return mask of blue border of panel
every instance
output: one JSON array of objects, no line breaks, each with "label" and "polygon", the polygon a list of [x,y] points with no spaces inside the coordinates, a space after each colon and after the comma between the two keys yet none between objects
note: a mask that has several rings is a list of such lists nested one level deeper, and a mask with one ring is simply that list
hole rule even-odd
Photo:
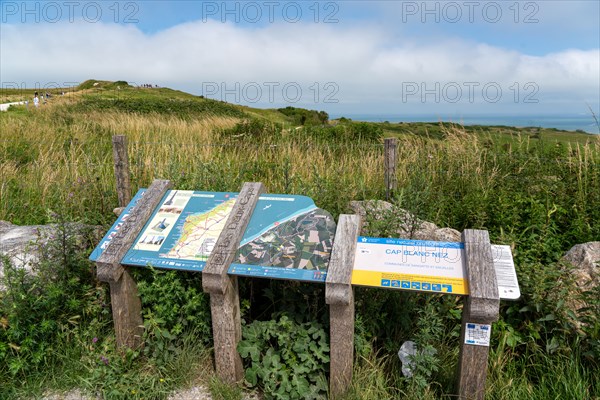
[{"label": "blue border of panel", "polygon": [[327,273],[326,271],[299,269],[278,267],[268,267],[244,264],[240,264],[232,263],[228,270],[228,274],[232,275],[274,279],[280,279],[313,282],[320,282],[325,283]]}]

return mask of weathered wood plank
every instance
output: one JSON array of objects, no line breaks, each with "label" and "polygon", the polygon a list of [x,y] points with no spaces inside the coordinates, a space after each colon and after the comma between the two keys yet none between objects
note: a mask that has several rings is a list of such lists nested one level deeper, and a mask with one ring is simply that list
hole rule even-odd
[{"label": "weathered wood plank", "polygon": [[361,218],[357,215],[340,215],[330,261],[328,268],[326,283],[326,302],[330,307],[330,397],[334,399],[344,394],[351,384],[353,368],[354,346],[354,295],[351,281],[357,238],[360,232]]},{"label": "weathered wood plank", "polygon": [[483,230],[465,230],[462,234],[462,240],[465,245],[465,256],[466,274],[468,281],[470,295],[466,301],[470,301],[470,314],[471,322],[482,323],[490,323],[497,320],[499,307],[499,295],[497,281],[493,261],[490,241],[488,232]]},{"label": "weathered wood plank", "polygon": [[241,323],[237,277],[227,275],[227,271],[234,258],[244,233],[260,196],[266,190],[261,183],[245,183],[239,195],[223,230],[202,272],[202,285],[205,292],[210,293],[211,301],[211,309],[216,372],[219,378],[225,382],[232,383],[240,381],[243,377],[243,370],[241,358],[237,350],[237,345],[241,339]]},{"label": "weathered wood plank", "polygon": [[135,281],[132,277],[128,268],[124,268],[123,272],[119,280],[110,282],[111,305],[112,309],[116,342],[118,347],[136,349],[142,345],[143,323],[141,311],[141,302]]},{"label": "weathered wood plank", "polygon": [[397,187],[396,171],[397,159],[397,138],[386,138],[384,141],[384,178],[386,190],[386,199],[389,201]]},{"label": "weathered wood plank", "polygon": [[361,220],[360,216],[356,215],[340,215],[327,273],[326,284],[326,300],[327,304],[349,304],[353,302],[349,294],[351,291],[351,279],[355,256],[356,242],[360,230]]},{"label": "weathered wood plank", "polygon": [[141,306],[136,284],[127,268],[121,265],[120,261],[128,250],[171,184],[169,181],[156,180],[132,210],[130,216],[109,244],[96,263],[98,279],[102,281],[109,282],[110,286],[112,311],[117,345],[121,347],[138,348],[141,344],[142,327]]},{"label": "weathered wood plank", "polygon": [[354,350],[354,320],[355,316],[354,297],[352,289],[350,292],[351,299],[351,303],[347,305],[341,304],[330,304],[330,398],[335,399],[344,395],[350,387],[352,381]]},{"label": "weathered wood plank", "polygon": [[235,383],[241,381],[244,375],[243,367],[241,358],[237,350],[237,346],[241,338],[241,321],[238,284],[237,277],[233,276],[227,279],[228,285],[224,294],[218,293],[210,293],[210,298],[214,346],[215,364],[217,375],[223,382],[230,383]]},{"label": "weathered wood plank", "polygon": [[125,207],[131,200],[131,192],[130,177],[128,153],[127,145],[128,145],[127,137],[123,135],[116,135],[112,137],[113,150],[114,168],[116,180],[116,185],[119,203],[119,207]]},{"label": "weathered wood plank", "polygon": [[466,297],[463,311],[460,344],[458,380],[458,394],[461,399],[475,399],[480,400],[484,399],[487,373],[489,346],[481,345],[466,344],[465,339],[468,323],[485,324],[490,324],[498,319],[499,311],[499,296],[488,231],[465,230],[461,238],[465,244],[466,274],[468,278],[470,295]]},{"label": "weathered wood plank", "polygon": [[106,282],[117,281],[121,275],[123,271],[120,261],[124,256],[133,243],[135,239],[166,192],[171,186],[171,182],[164,180],[155,180],[138,203],[132,210],[128,218],[96,262],[98,279]]},{"label": "weathered wood plank", "polygon": [[259,197],[265,190],[262,183],[245,183],[243,186],[224,228],[217,241],[214,248],[209,257],[202,273],[202,283],[204,292],[225,294],[228,283],[227,276],[228,269],[234,258],[240,242],[252,215]]}]

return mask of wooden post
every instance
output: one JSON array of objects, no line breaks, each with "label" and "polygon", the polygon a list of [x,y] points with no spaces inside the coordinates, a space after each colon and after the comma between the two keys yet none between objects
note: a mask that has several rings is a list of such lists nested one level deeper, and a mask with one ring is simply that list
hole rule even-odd
[{"label": "wooden post", "polygon": [[384,141],[384,178],[386,190],[386,200],[389,201],[397,187],[396,173],[397,155],[397,138],[386,138]]},{"label": "wooden post", "polygon": [[219,237],[202,273],[202,280],[203,290],[210,294],[210,298],[216,371],[221,380],[228,383],[234,383],[240,381],[243,377],[243,368],[241,359],[237,350],[237,345],[241,338],[241,324],[238,285],[236,277],[227,274],[230,265],[233,261],[241,240],[260,196],[264,191],[264,186],[260,183],[245,183],[237,199],[224,228]]},{"label": "wooden post", "polygon": [[127,137],[123,135],[116,135],[112,137],[113,148],[114,170],[115,172],[117,193],[118,195],[119,207],[125,207],[131,200],[131,195],[130,176],[127,143]]},{"label": "wooden post", "polygon": [[351,384],[353,368],[354,332],[354,295],[351,282],[357,239],[359,234],[361,221],[359,215],[340,215],[327,274],[326,285],[326,302],[330,307],[330,397],[334,399],[344,394]]},{"label": "wooden post", "polygon": [[141,312],[141,303],[139,298],[136,284],[127,268],[119,263],[129,249],[156,207],[160,202],[164,195],[171,185],[170,181],[160,180],[155,180],[138,203],[132,210],[128,218],[96,262],[98,280],[110,283],[111,304],[117,345],[121,347],[138,348],[141,344],[141,335],[143,330]]},{"label": "wooden post", "polygon": [[488,232],[480,230],[465,230],[462,234],[462,240],[465,245],[465,263],[470,295],[466,297],[463,310],[460,346],[458,380],[458,394],[460,399],[467,400],[484,400],[488,365],[489,342],[484,339],[466,342],[470,335],[480,332],[491,332],[491,323],[498,319],[499,311],[499,294]]}]

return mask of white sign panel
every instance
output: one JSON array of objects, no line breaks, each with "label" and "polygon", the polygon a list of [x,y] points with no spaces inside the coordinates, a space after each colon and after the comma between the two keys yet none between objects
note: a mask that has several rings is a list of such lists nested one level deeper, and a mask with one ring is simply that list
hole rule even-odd
[{"label": "white sign panel", "polygon": [[[385,238],[358,237],[351,284],[357,285],[392,288],[399,289],[465,295],[469,294],[468,282],[466,277],[464,255],[464,244],[455,242],[442,242]],[[498,283],[499,295],[501,299],[517,299],[521,296],[510,247],[502,245],[492,245],[492,255]]]},{"label": "white sign panel", "polygon": [[520,298],[520,291],[517,277],[510,246],[506,245],[492,245],[492,253],[496,275],[499,292],[499,298],[504,299],[515,300]]},{"label": "white sign panel", "polygon": [[463,257],[464,245],[459,243],[381,238],[359,237],[356,252],[352,280],[352,284],[370,286],[455,294],[464,295],[469,293],[465,275]]}]

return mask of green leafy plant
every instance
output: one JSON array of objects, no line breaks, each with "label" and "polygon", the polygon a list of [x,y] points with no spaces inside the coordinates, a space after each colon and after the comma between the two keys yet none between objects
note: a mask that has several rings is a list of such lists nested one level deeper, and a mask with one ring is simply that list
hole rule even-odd
[{"label": "green leafy plant", "polygon": [[146,344],[143,353],[160,366],[172,361],[179,353],[179,337],[182,333],[194,331],[198,341],[206,345],[211,344],[211,324],[209,302],[208,296],[201,291],[201,287],[196,275],[177,271],[166,271],[152,268],[148,270],[135,270],[141,300],[143,305],[144,323],[144,336]]},{"label": "green leafy plant", "polygon": [[322,327],[316,323],[308,323],[300,324],[296,323],[286,315],[281,315],[278,320],[262,321],[256,321],[244,327],[243,332],[243,339],[238,346],[238,351],[247,364],[245,375],[246,380],[251,387],[258,386],[263,390],[266,397],[270,399],[289,399],[324,398],[327,388],[327,383],[325,378],[326,366],[329,361],[329,348],[327,335]]}]

